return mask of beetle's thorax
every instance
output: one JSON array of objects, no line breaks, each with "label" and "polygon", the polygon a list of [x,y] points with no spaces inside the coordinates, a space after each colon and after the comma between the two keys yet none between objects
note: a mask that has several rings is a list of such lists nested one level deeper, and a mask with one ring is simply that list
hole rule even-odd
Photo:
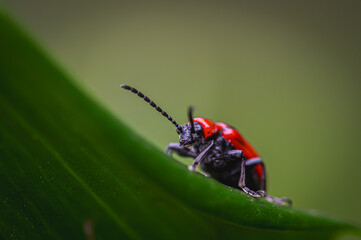
[{"label": "beetle's thorax", "polygon": [[199,139],[198,138],[198,142],[197,140],[193,145],[193,148],[196,153],[200,153],[209,143],[209,141],[205,140],[205,138],[203,137]]}]

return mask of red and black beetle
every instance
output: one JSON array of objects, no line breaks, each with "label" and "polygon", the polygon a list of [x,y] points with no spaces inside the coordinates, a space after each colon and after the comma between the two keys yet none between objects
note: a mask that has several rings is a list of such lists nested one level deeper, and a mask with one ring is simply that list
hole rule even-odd
[{"label": "red and black beetle", "polygon": [[179,143],[171,143],[166,147],[165,152],[171,154],[174,152],[181,156],[191,157],[195,159],[193,163],[188,169],[195,171],[198,164],[207,174],[207,175],[228,186],[240,189],[246,193],[254,197],[264,197],[269,201],[284,205],[291,204],[291,200],[287,198],[278,198],[272,197],[266,194],[266,177],[264,164],[258,153],[253,147],[240,133],[236,128],[224,123],[217,123],[205,118],[193,118],[193,108],[189,107],[188,116],[189,122],[181,126],[174,120],[163,110],[151,100],[135,88],[125,85],[121,85],[121,87],[132,92],[142,98],[176,126],[179,137]]}]

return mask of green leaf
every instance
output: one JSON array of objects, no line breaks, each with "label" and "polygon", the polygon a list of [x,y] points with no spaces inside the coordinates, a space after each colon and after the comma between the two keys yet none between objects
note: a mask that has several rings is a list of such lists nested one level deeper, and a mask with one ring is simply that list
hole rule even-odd
[{"label": "green leaf", "polygon": [[358,228],[347,223],[310,212],[275,205],[260,199],[254,199],[235,189],[231,189],[215,181],[189,171],[185,166],[171,159],[138,136],[114,116],[84,93],[16,26],[4,14],[0,14],[0,184],[0,237],[6,239],[188,239],[217,239],[221,238],[270,239],[327,239],[342,231],[361,232]]}]

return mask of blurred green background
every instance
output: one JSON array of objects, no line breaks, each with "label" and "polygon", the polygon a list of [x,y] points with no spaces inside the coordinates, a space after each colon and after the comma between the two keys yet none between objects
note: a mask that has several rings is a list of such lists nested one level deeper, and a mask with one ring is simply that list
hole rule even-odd
[{"label": "blurred green background", "polygon": [[157,2],[95,1],[1,0],[2,4],[35,38],[77,81],[80,85],[159,149],[163,149],[167,144],[178,140],[174,127],[156,112],[139,99],[122,90],[119,85],[125,83],[133,86],[144,92],[180,123],[186,122],[186,109],[189,104],[196,106],[195,115],[231,124],[238,128],[258,150],[265,161],[268,173],[268,189],[270,194],[277,196],[287,196],[294,200],[295,207],[312,209],[353,222],[360,225],[361,171],[360,139],[361,65],[361,1],[303,1],[298,3],[286,1],[172,1]]}]

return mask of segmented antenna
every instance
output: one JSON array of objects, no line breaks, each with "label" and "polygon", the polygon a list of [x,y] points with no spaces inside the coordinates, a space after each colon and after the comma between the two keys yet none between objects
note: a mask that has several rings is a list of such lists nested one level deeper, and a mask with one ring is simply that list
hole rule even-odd
[{"label": "segmented antenna", "polygon": [[154,108],[170,121],[178,128],[179,125],[178,125],[176,121],[171,118],[173,117],[171,117],[163,110],[151,100],[141,92],[134,88],[127,85],[121,85],[121,87],[132,92],[132,93],[136,94],[141,98],[142,98],[147,102]]},{"label": "segmented antenna", "polygon": [[191,105],[188,110],[188,118],[191,124],[191,133],[194,134],[195,132],[194,126],[193,115],[193,111],[194,109]]}]

